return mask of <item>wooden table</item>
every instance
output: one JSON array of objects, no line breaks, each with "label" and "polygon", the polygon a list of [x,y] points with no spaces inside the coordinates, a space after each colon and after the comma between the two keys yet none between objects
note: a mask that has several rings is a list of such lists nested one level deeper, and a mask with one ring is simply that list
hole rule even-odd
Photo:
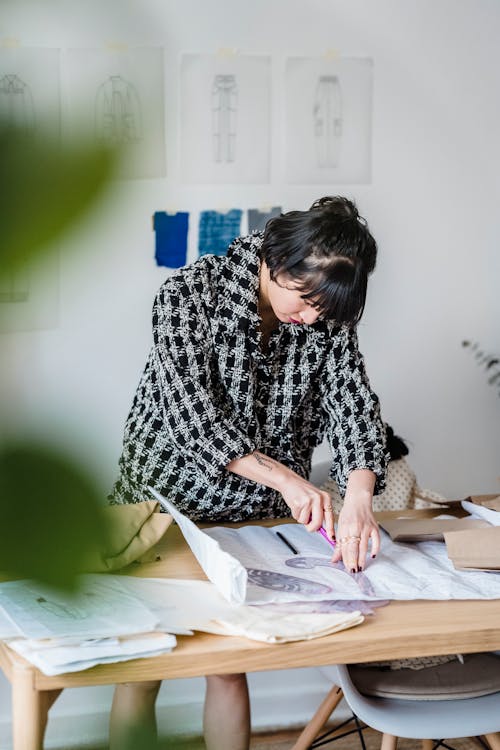
[{"label": "wooden table", "polygon": [[[393,603],[377,610],[375,616],[366,618],[362,625],[314,640],[272,645],[240,638],[197,633],[193,636],[178,636],[178,645],[172,652],[155,657],[114,664],[103,664],[85,671],[49,677],[0,642],[0,665],[12,686],[13,750],[41,750],[49,706],[63,688],[160,679],[170,679],[238,672],[253,672],[292,668],[452,653],[468,653],[500,649],[500,600],[486,601],[427,601],[417,600]],[[132,566],[124,572],[145,577],[164,577],[206,579],[176,527],[170,527],[157,549],[161,561]],[[413,511],[414,515],[429,515],[429,511]]]}]

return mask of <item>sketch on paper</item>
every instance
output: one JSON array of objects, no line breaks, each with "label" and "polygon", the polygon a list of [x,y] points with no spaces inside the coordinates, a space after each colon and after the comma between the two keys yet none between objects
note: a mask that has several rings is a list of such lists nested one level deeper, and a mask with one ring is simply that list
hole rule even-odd
[{"label": "sketch on paper", "polygon": [[16,127],[28,133],[33,131],[35,127],[35,114],[33,96],[30,86],[15,73],[9,73],[4,75],[0,79],[0,112],[3,122],[9,126]]},{"label": "sketch on paper", "polygon": [[98,141],[110,146],[119,146],[130,143],[134,143],[142,140],[142,115],[140,98],[133,84],[119,75],[109,76],[107,81],[101,84],[97,90],[95,105],[95,130]]},{"label": "sketch on paper", "polygon": [[236,132],[237,98],[238,96],[236,78],[233,74],[217,74],[214,78],[212,90],[212,126],[214,150],[214,161],[219,162],[234,162],[235,158]]},{"label": "sketch on paper", "polygon": [[59,126],[60,110],[59,69],[59,50],[15,47],[9,48],[0,48],[0,118],[4,123],[18,128],[27,134],[35,136],[40,127],[47,123],[52,133],[57,132]]},{"label": "sketch on paper", "polygon": [[118,50],[107,49],[95,50],[89,49],[69,50],[66,55],[69,86],[69,129],[77,133],[81,130],[95,134],[96,141],[103,144],[120,147],[122,156],[119,172],[120,178],[131,179],[163,177],[165,173],[164,94],[163,77],[163,50],[159,48],[126,48]]},{"label": "sketch on paper", "polygon": [[334,75],[323,75],[318,78],[316,88],[313,112],[313,117],[317,164],[321,168],[338,166],[341,146],[342,126],[342,112],[341,89],[338,77]]},{"label": "sketch on paper", "polygon": [[284,561],[288,567],[298,568],[304,570],[310,570],[319,567],[324,567],[338,570],[351,578],[358,586],[363,594],[370,596],[375,596],[375,593],[369,580],[363,572],[353,574],[346,570],[342,562],[332,563],[328,558],[312,557],[297,556]]},{"label": "sketch on paper", "polygon": [[264,183],[269,181],[270,145],[270,57],[231,55],[227,56],[184,54],[181,63],[181,104],[179,112],[180,152],[180,169],[183,181],[193,183]]},{"label": "sketch on paper", "polygon": [[10,272],[0,276],[0,303],[18,303],[27,302],[29,295],[30,280],[28,273],[16,272]]},{"label": "sketch on paper", "polygon": [[371,162],[373,65],[371,59],[357,58],[341,58],[332,60],[317,58],[288,58],[286,68],[286,158],[287,180],[292,183],[365,183],[371,181]]},{"label": "sketch on paper", "polygon": [[249,582],[258,586],[276,591],[280,591],[289,593],[293,592],[298,594],[309,595],[327,594],[332,591],[331,587],[321,583],[288,575],[275,571],[247,568],[248,580]]}]

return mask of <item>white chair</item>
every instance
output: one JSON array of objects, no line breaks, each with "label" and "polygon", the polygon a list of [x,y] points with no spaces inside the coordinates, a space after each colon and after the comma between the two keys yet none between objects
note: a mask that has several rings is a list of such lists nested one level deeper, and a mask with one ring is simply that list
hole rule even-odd
[{"label": "white chair", "polygon": [[[500,658],[488,655],[475,655],[467,658],[462,668],[459,664],[445,664],[411,673],[412,670],[387,671],[375,668],[365,668],[361,665],[326,667],[321,670],[336,684],[323,703],[323,714],[319,716],[321,706],[295,745],[293,750],[314,747],[313,738],[343,695],[355,716],[367,725],[382,733],[381,750],[395,750],[398,737],[422,740],[424,750],[438,747],[441,743],[440,738],[451,738],[485,736],[492,750],[500,750]],[[311,726],[311,732],[305,732]]]}]

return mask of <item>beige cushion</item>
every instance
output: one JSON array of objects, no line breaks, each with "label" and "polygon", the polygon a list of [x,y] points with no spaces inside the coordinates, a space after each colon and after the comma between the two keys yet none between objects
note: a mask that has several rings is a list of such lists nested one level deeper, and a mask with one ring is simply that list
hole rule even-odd
[{"label": "beige cushion", "polygon": [[105,545],[93,559],[89,561],[86,567],[86,572],[110,572],[118,570],[141,558],[159,541],[172,521],[170,514],[160,513],[160,507],[158,501],[145,501],[140,503],[130,504],[120,504],[108,506],[103,509],[104,519],[107,531]]},{"label": "beige cushion", "polygon": [[[381,494],[374,497],[373,504],[374,511],[397,510],[415,507],[416,475],[404,458],[389,461],[386,482],[386,490]],[[342,507],[343,501],[336,483],[333,479],[329,479],[321,488],[331,494],[334,511],[338,514]]]},{"label": "beige cushion", "polygon": [[490,653],[464,655],[464,665],[457,659],[437,666],[418,670],[408,669],[395,670],[354,665],[349,667],[349,673],[357,689],[363,694],[370,696],[408,700],[446,700],[472,698],[490,694],[500,691],[500,656]]}]

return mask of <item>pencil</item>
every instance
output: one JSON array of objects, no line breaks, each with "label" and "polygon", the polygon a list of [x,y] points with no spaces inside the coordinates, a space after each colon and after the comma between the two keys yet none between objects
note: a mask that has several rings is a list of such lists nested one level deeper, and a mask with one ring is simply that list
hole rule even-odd
[{"label": "pencil", "polygon": [[286,546],[290,549],[293,554],[298,554],[298,550],[287,540],[283,534],[278,531],[277,530],[276,534]]}]

